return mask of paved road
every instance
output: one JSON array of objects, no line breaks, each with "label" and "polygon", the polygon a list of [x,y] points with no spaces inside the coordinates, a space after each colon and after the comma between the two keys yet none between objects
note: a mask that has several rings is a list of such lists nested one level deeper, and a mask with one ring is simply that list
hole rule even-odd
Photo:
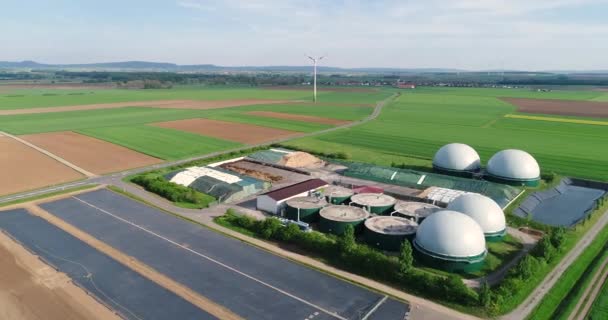
[{"label": "paved road", "polygon": [[[302,134],[300,136],[274,140],[254,145],[250,145],[233,149],[211,153],[202,156],[198,156],[176,161],[166,162],[145,167],[138,168],[100,176],[96,176],[91,173],[88,179],[54,186],[7,196],[0,197],[0,203],[41,195],[64,189],[90,184],[111,184],[112,180],[139,173],[187,163],[193,161],[211,158],[233,152],[237,152],[267,145],[284,142],[298,138],[309,137],[359,125],[375,119],[379,116],[384,106],[394,100],[399,94],[394,94],[382,101],[376,104],[372,113],[364,119],[357,121],[319,131]],[[61,162],[65,161],[56,155],[48,155]],[[33,146],[33,147],[45,154],[49,152]],[[77,167],[83,174],[86,170]],[[74,165],[66,161],[68,166],[72,167]]]},{"label": "paved road", "polygon": [[569,266],[573,263],[595,238],[600,231],[608,224],[608,211],[606,211],[590,229],[579,241],[575,246],[563,259],[558,266],[554,268],[520,306],[512,312],[500,318],[502,319],[507,320],[516,320],[525,319],[542,300],[544,296],[552,288]]}]

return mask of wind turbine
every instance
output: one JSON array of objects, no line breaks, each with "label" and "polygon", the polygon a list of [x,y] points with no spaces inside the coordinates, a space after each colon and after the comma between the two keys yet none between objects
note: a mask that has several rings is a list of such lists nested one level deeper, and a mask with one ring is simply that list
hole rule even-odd
[{"label": "wind turbine", "polygon": [[316,86],[317,78],[317,62],[323,59],[324,57],[325,56],[321,56],[317,58],[312,57],[307,55],[307,57],[313,61],[313,102],[316,102],[317,98],[317,84]]}]

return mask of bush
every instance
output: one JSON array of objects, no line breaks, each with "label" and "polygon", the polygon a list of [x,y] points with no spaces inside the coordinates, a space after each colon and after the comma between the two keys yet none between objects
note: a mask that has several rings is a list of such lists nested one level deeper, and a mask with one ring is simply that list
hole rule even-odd
[{"label": "bush", "polygon": [[181,202],[193,204],[203,207],[207,207],[216,199],[211,196],[199,192],[193,189],[176,184],[169,181],[160,176],[153,175],[147,174],[149,175],[141,175],[134,177],[131,181],[141,186],[146,190],[173,202]]}]

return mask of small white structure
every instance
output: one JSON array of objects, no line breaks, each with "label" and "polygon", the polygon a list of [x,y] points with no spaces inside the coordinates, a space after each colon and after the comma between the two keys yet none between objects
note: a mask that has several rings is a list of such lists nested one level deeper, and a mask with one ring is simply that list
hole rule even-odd
[{"label": "small white structure", "polygon": [[257,209],[263,211],[271,213],[276,215],[281,213],[281,211],[284,207],[287,200],[298,197],[305,197],[320,189],[328,186],[327,182],[320,179],[311,179],[289,186],[274,190],[258,196],[256,203]]},{"label": "small white structure", "polygon": [[471,193],[459,196],[447,206],[447,209],[464,213],[475,220],[481,227],[486,238],[493,237],[500,237],[504,235],[506,231],[506,221],[504,213],[498,204],[493,200],[483,195]]},{"label": "small white structure", "polygon": [[176,183],[186,187],[190,185],[197,179],[201,177],[207,176],[225,182],[229,184],[233,184],[241,181],[242,179],[240,177],[210,168],[211,167],[190,167],[185,170],[178,173],[171,178],[170,182]]},{"label": "small white structure", "polygon": [[455,199],[465,194],[469,194],[469,192],[439,187],[429,187],[420,195],[427,199],[434,201],[434,203],[442,203],[447,205]]},{"label": "small white structure", "polygon": [[454,172],[474,172],[480,170],[480,158],[477,152],[473,148],[468,145],[460,143],[451,143],[446,145],[445,145],[438,150],[435,155],[432,163],[434,168],[439,171]]},{"label": "small white structure", "polygon": [[499,152],[492,156],[487,165],[487,171],[489,175],[495,178],[513,181],[526,182],[540,180],[540,168],[535,158],[525,151],[513,149],[507,149]]}]

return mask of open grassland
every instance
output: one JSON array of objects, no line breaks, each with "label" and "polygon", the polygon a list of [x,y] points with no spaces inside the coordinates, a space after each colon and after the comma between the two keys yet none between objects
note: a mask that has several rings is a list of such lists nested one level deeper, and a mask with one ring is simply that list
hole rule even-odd
[{"label": "open grassland", "polygon": [[80,130],[79,133],[92,136],[104,140],[129,148],[154,157],[169,160],[177,159],[229,149],[238,147],[243,145],[238,143],[214,138],[172,129],[161,128],[144,125],[130,125],[132,126],[110,127],[103,127]]},{"label": "open grassland", "polygon": [[[304,90],[277,90],[254,88],[240,88],[196,87],[188,86],[169,89],[143,90],[111,89],[98,90],[88,89],[69,90],[37,89],[28,89],[9,92],[0,92],[0,110],[70,106],[92,104],[143,101],[168,100],[224,100],[247,99],[262,99],[312,101],[312,93]],[[319,92],[318,101],[322,103],[345,103],[372,104],[388,96],[386,92],[380,91],[376,92]]]},{"label": "open grassland", "polygon": [[[385,107],[379,118],[363,125],[315,137],[294,140],[287,145],[323,152],[349,151],[355,148],[370,151],[353,153],[353,159],[386,164],[383,159],[398,163],[417,163],[419,159],[431,159],[438,148],[447,143],[458,142],[470,144],[479,152],[483,162],[487,162],[492,154],[502,149],[515,148],[526,150],[536,157],[544,171],[552,171],[568,175],[604,180],[608,180],[608,148],[604,148],[608,134],[608,127],[593,125],[505,118],[504,115],[513,113],[516,107],[489,95],[498,95],[504,92],[536,95],[536,92],[511,91],[504,89],[460,89],[425,89],[405,91],[396,101]],[[576,91],[558,92],[544,92],[559,97],[591,97],[596,93],[591,91],[588,95]]]}]

